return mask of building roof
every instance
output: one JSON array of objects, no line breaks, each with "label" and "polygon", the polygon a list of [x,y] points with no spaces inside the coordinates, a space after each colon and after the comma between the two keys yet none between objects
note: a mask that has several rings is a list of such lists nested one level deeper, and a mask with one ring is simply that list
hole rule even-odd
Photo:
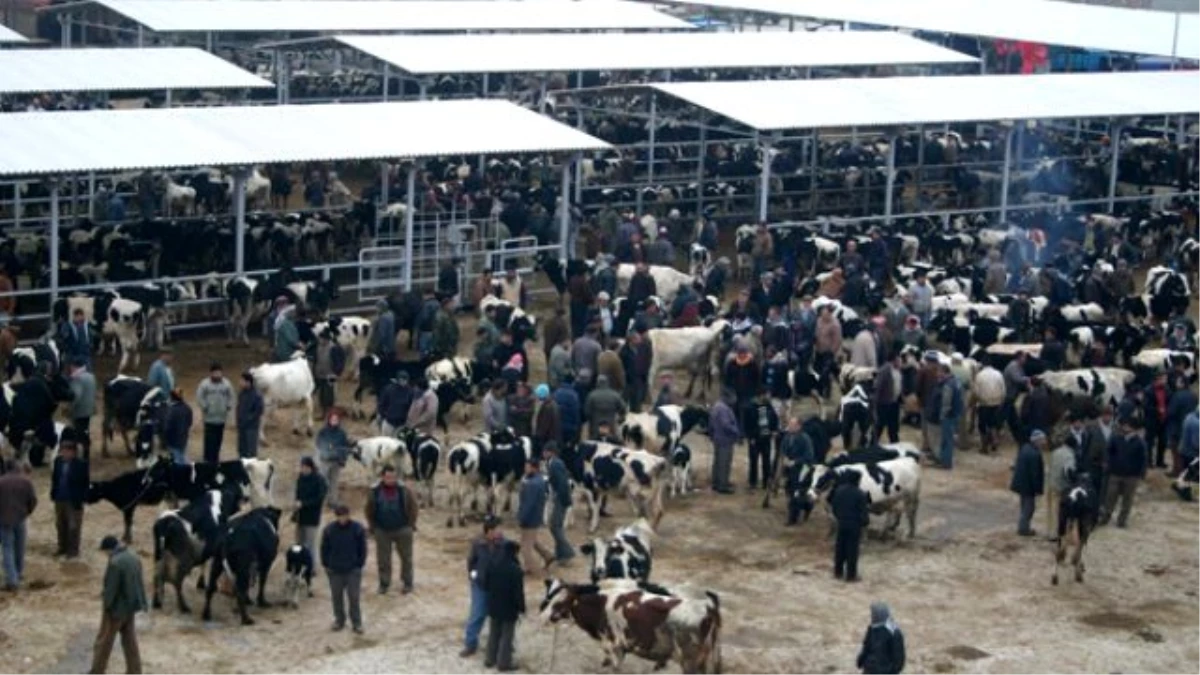
[{"label": "building roof", "polygon": [[13,43],[28,42],[28,39],[24,36],[12,29],[0,24],[0,43]]},{"label": "building roof", "polygon": [[16,49],[0,51],[0,94],[46,92],[192,89],[268,88],[274,85],[245,71],[214,55],[196,48],[79,48],[75,49]]}]

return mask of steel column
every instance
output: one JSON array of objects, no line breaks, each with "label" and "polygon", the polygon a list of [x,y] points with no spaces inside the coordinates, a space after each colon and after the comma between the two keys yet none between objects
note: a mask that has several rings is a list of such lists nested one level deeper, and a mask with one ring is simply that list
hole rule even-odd
[{"label": "steel column", "polygon": [[415,207],[415,184],[417,167],[415,160],[409,167],[407,171],[406,189],[405,232],[405,244],[404,289],[407,291],[412,289],[413,269],[413,243]]},{"label": "steel column", "polygon": [[[583,185],[582,162],[577,158],[574,162],[574,169],[575,177],[573,198],[576,203],[582,202],[582,189]],[[577,104],[583,84],[583,71],[576,71],[576,91],[575,96]],[[576,117],[576,128],[583,132],[584,129],[583,112],[581,108],[577,105],[575,109]]]},{"label": "steel column", "polygon": [[889,150],[887,160],[887,169],[885,193],[885,223],[891,226],[893,213],[893,198],[896,169],[896,148],[898,140],[898,135],[894,135],[889,138]]},{"label": "steel column", "polygon": [[1016,129],[1015,158],[1014,167],[1018,172],[1022,170],[1022,166],[1024,158],[1024,141],[1025,121],[1018,121],[1016,124]]},{"label": "steel column", "polygon": [[60,186],[57,177],[50,180],[50,225],[49,240],[50,274],[50,293],[52,305],[57,296],[59,285],[60,258],[59,245],[60,233],[60,221],[59,202]]},{"label": "steel column", "polygon": [[427,83],[423,80],[419,80],[419,100],[424,101],[427,97]]},{"label": "steel column", "polygon": [[87,211],[89,220],[95,220],[95,209],[94,207],[96,195],[96,175],[94,171],[90,171],[88,174],[88,207]]},{"label": "steel column", "polygon": [[19,181],[14,183],[13,187],[14,191],[14,227],[20,227],[21,225],[22,214],[21,191],[22,183]]},{"label": "steel column", "polygon": [[698,217],[703,215],[705,165],[707,153],[707,116],[702,115],[700,119],[699,140],[699,154],[697,164],[697,181],[696,209]]},{"label": "steel column", "polygon": [[380,188],[375,220],[375,244],[378,245],[378,242],[382,235],[382,230],[383,215],[387,208],[390,200],[389,193],[389,165],[385,162],[380,162]]},{"label": "steel column", "polygon": [[812,129],[812,143],[809,173],[810,187],[810,197],[809,216],[815,216],[818,204],[818,173],[819,151],[819,133],[816,129]]},{"label": "steel column", "polygon": [[1118,181],[1120,148],[1121,135],[1123,131],[1123,125],[1117,122],[1110,130],[1111,144],[1111,158],[1108,193],[1107,200],[1107,212],[1112,215],[1115,211],[1115,199]]},{"label": "steel column", "polygon": [[170,108],[172,104],[172,91],[169,89],[165,89],[164,107]]},{"label": "steel column", "polygon": [[769,191],[771,168],[771,156],[770,151],[772,147],[771,142],[765,142],[760,145],[762,154],[759,190],[758,219],[760,223],[766,222],[768,218],[768,211]]},{"label": "steel column", "polygon": [[389,101],[389,84],[391,73],[390,68],[390,64],[385,63],[383,67],[382,82],[382,101],[386,102]]},{"label": "steel column", "polygon": [[921,187],[923,180],[923,168],[925,137],[923,125],[918,125],[917,130],[918,137],[917,146],[918,151],[917,168],[915,175],[916,191],[919,199]]},{"label": "steel column", "polygon": [[71,175],[70,180],[71,206],[72,209],[71,218],[72,225],[78,225],[80,210],[79,203],[79,181],[77,175]]},{"label": "steel column", "polygon": [[212,31],[207,31],[205,35],[206,43],[206,51],[212,53],[214,50],[214,37]]},{"label": "steel column", "polygon": [[71,44],[72,18],[69,14],[64,14],[60,16],[61,34],[61,47],[65,49],[70,48]]},{"label": "steel column", "polygon": [[1002,171],[1002,179],[1000,205],[1000,221],[999,226],[1003,227],[1007,225],[1007,212],[1008,208],[1011,164],[1012,142],[1014,131],[1011,129],[1005,131],[1004,159]]},{"label": "steel column", "polygon": [[560,236],[561,258],[564,262],[571,258],[571,253],[569,245],[570,227],[570,207],[571,201],[569,196],[571,172],[571,165],[578,162],[577,157],[573,160],[568,160],[564,163],[561,173],[560,200]]},{"label": "steel column", "polygon": [[[654,174],[657,116],[657,101],[656,94],[652,93],[649,102],[649,128],[648,139],[649,143],[647,176],[646,185],[649,186],[653,183],[654,178]],[[637,213],[639,217],[643,214],[643,199],[642,190],[638,189],[635,201]]]},{"label": "steel column", "polygon": [[144,46],[144,27],[139,24],[137,28],[137,33],[136,46],[140,48]]},{"label": "steel column", "polygon": [[247,169],[240,168],[234,175],[234,193],[233,197],[235,212],[235,271],[239,276],[245,272],[246,194]]}]

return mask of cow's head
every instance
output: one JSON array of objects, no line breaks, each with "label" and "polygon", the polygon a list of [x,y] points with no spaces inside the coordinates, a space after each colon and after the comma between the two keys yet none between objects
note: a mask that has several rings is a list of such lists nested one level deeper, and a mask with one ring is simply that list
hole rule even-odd
[{"label": "cow's head", "polygon": [[597,582],[606,577],[607,569],[606,560],[608,556],[608,541],[600,538],[595,538],[590,541],[585,543],[580,547],[580,551],[585,555],[590,556],[591,563],[589,567],[592,582]]},{"label": "cow's head", "polygon": [[[547,623],[554,623],[573,618],[581,596],[588,594],[595,594],[600,590],[594,585],[572,585],[557,579],[545,579],[545,595],[539,606],[540,618]],[[604,619],[603,615],[597,619]]]},{"label": "cow's head", "polygon": [[138,468],[147,468],[155,461],[154,454],[154,444],[157,428],[157,416],[151,416],[139,425],[134,448],[135,461]]},{"label": "cow's head", "polygon": [[687,405],[682,410],[680,414],[681,430],[680,429],[681,436],[685,435],[694,429],[698,429],[707,433],[709,422],[709,411],[702,407],[694,405]]}]

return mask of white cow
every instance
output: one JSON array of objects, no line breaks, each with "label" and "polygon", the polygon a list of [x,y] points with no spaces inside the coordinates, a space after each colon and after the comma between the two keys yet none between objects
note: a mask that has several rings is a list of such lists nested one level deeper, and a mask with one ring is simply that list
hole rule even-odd
[{"label": "white cow", "polygon": [[121,357],[118,367],[118,372],[123,372],[132,354],[134,367],[140,365],[140,329],[144,324],[145,318],[143,306],[137,302],[123,298],[114,298],[108,309],[102,323],[102,338],[114,338],[113,353],[119,345]]},{"label": "white cow", "polygon": [[1126,386],[1133,382],[1135,375],[1132,371],[1119,368],[1088,368],[1049,372],[1044,373],[1039,376],[1049,389],[1069,397],[1085,397],[1093,399],[1099,406],[1107,405],[1115,407],[1124,399]]},{"label": "white cow", "polygon": [[366,468],[372,482],[379,478],[384,467],[389,465],[396,469],[399,476],[409,476],[413,474],[411,460],[405,443],[397,438],[386,436],[378,436],[358,440],[351,448],[350,455],[360,462]]},{"label": "white cow", "polygon": [[730,327],[729,321],[717,320],[708,326],[665,329],[652,329],[647,332],[647,338],[650,342],[652,350],[652,358],[648,378],[648,382],[656,382],[659,374],[663,369],[687,368],[692,375],[685,397],[691,395],[692,387],[699,375],[704,377],[703,387],[706,393],[714,372],[716,358],[719,354],[722,334]]},{"label": "white cow", "polygon": [[[656,293],[665,303],[670,304],[678,293],[680,287],[692,285],[694,279],[691,275],[677,270],[672,267],[656,265],[647,265],[648,274],[655,280]],[[626,293],[631,279],[636,271],[636,265],[623,263],[617,266],[618,291],[622,294]]]},{"label": "white cow", "polygon": [[[902,516],[906,516],[908,521],[908,534],[911,539],[915,534],[915,523],[919,502],[921,472],[918,452],[909,444],[896,444],[891,449],[901,455],[897,458],[876,462],[853,462],[834,466],[818,465],[812,470],[809,500],[815,504],[819,495],[831,493],[840,475],[857,475],[858,487],[866,493],[872,514],[886,513],[888,518],[885,528],[885,533],[891,533],[899,526]],[[836,528],[836,521],[830,517],[831,531]]]},{"label": "white cow", "polygon": [[[302,407],[298,412],[293,427],[293,433],[299,433],[300,420],[299,415],[303,413],[307,435],[312,436],[313,393],[315,386],[311,370],[303,352],[296,352],[291,360],[280,363],[267,363],[251,368],[249,372],[253,378],[255,387],[264,398],[264,417],[269,417],[271,412],[276,408],[293,406]],[[265,423],[260,428],[260,442],[265,443]]]}]

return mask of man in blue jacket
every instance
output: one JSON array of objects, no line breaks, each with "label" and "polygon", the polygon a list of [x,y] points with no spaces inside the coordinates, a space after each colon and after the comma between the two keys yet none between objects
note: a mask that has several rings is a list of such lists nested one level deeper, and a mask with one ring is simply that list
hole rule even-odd
[{"label": "man in blue jacket", "polygon": [[572,496],[568,470],[565,463],[558,455],[557,443],[549,442],[543,448],[543,458],[546,463],[548,480],[553,501],[549,525],[554,544],[555,561],[562,565],[566,564],[574,557],[575,553],[565,533],[565,520],[566,514],[572,503]]},{"label": "man in blue jacket", "polygon": [[530,458],[526,464],[525,475],[522,481],[519,498],[518,522],[521,532],[521,547],[524,558],[524,569],[528,572],[538,569],[530,558],[535,551],[542,559],[542,569],[547,567],[556,560],[553,554],[539,542],[539,535],[544,525],[544,514],[548,491],[548,486],[539,469],[539,461],[535,458]]},{"label": "man in blue jacket", "polygon": [[564,375],[559,387],[553,392],[553,397],[559,409],[560,419],[560,447],[572,447],[578,442],[580,430],[582,423],[582,407],[578,393],[574,387],[574,377],[569,373]]},{"label": "man in blue jacket", "polygon": [[75,559],[79,557],[84,508],[87,496],[89,483],[89,463],[78,457],[76,442],[64,439],[60,444],[59,453],[53,464],[50,496],[55,508],[55,523],[58,543],[55,555]]},{"label": "man in blue jacket", "polygon": [[163,430],[163,443],[169,452],[174,463],[180,465],[187,464],[187,447],[188,439],[193,420],[193,414],[191,408],[183,399],[181,390],[177,389],[171,392],[170,399],[165,414]]},{"label": "man in blue jacket", "polygon": [[335,510],[336,521],[325,527],[322,536],[320,550],[320,559],[329,579],[334,618],[331,629],[336,632],[344,629],[346,616],[345,604],[348,599],[350,617],[353,631],[359,634],[363,632],[360,602],[362,570],[366,563],[367,551],[366,533],[362,525],[350,518],[348,506],[340,505]]}]

